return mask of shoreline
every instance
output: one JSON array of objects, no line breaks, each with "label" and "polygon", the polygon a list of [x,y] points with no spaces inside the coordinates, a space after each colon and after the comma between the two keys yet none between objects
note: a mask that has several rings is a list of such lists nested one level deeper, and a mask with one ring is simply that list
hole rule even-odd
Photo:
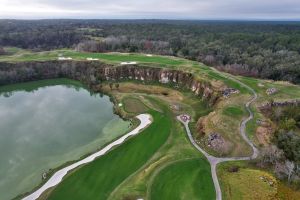
[{"label": "shoreline", "polygon": [[121,144],[126,141],[127,138],[131,136],[137,135],[139,133],[145,128],[152,123],[150,114],[141,114],[135,117],[140,120],[141,123],[134,129],[128,133],[124,135],[118,139],[112,142],[100,150],[95,153],[92,154],[85,158],[70,165],[61,169],[54,173],[48,181],[41,187],[34,192],[27,196],[21,199],[24,200],[34,200],[40,197],[40,195],[48,189],[60,183],[65,175],[70,171],[84,164],[90,163],[91,162],[97,158],[104,155],[114,147]]}]

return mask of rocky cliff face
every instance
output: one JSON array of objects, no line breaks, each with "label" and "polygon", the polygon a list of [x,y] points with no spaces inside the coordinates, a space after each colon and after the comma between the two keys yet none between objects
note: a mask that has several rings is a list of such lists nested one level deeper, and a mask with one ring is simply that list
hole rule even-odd
[{"label": "rocky cliff face", "polygon": [[90,85],[100,84],[101,82],[124,81],[133,80],[140,81],[145,83],[158,82],[162,84],[168,84],[176,88],[189,89],[196,95],[208,101],[213,105],[221,95],[221,92],[211,86],[209,83],[197,80],[193,74],[181,71],[175,70],[152,67],[148,67],[133,65],[124,65],[120,66],[110,65],[98,62],[68,61],[48,61],[46,62],[35,62],[13,63],[0,63],[0,85],[36,80],[63,77],[78,80]]},{"label": "rocky cliff face", "polygon": [[296,106],[300,106],[300,99],[296,99],[292,100],[284,101],[279,101],[275,102],[277,101],[268,102],[263,104],[258,107],[263,113],[267,113],[268,112],[274,107],[279,107]]}]

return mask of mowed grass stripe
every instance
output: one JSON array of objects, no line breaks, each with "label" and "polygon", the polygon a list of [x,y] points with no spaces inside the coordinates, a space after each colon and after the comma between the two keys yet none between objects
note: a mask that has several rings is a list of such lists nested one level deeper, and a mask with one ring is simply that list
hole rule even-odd
[{"label": "mowed grass stripe", "polygon": [[70,57],[75,60],[84,60],[87,58],[96,58],[105,61],[109,61],[115,63],[134,61],[141,63],[155,63],[165,65],[172,65],[176,66],[185,64],[190,62],[190,61],[183,59],[172,57],[163,56],[155,55],[151,56],[147,56],[143,54],[133,53],[97,53],[83,52],[79,52],[72,50],[52,50],[54,51],[34,52],[21,52],[20,54],[16,53],[15,55],[8,55],[0,56],[0,61],[11,61],[15,62],[22,61],[40,61],[57,60],[60,54],[66,57]]},{"label": "mowed grass stripe", "polygon": [[89,164],[84,166],[71,174],[56,187],[48,199],[53,200],[70,199],[75,200],[83,199],[87,200],[106,199],[117,186],[129,176],[145,164],[151,157],[166,141],[170,133],[171,125],[171,119],[167,115],[154,111],[149,112],[153,117],[153,123],[140,134],[128,140],[120,146],[111,151],[102,157]]},{"label": "mowed grass stripe", "polygon": [[68,56],[72,56],[76,58],[84,58],[91,57],[110,61],[119,62],[124,62],[133,61],[145,63],[156,63],[170,65],[179,65],[184,64],[188,60],[184,60],[166,57],[160,56],[156,56],[148,57],[142,54],[129,54],[109,53],[88,53],[74,52],[70,52],[65,54]]},{"label": "mowed grass stripe", "polygon": [[215,192],[213,183],[210,172],[210,165],[206,160],[197,158],[197,159],[186,160],[177,162],[170,165],[161,170],[156,176],[151,187],[150,200],[162,200],[166,199],[175,200],[191,199],[206,200],[211,200],[215,199]]}]

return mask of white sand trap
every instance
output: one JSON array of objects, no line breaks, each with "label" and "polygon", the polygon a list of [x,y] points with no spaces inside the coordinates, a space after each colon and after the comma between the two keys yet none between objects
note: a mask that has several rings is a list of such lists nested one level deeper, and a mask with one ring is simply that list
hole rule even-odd
[{"label": "white sand trap", "polygon": [[65,175],[71,170],[76,168],[81,165],[91,162],[96,158],[97,158],[103,155],[108,151],[114,147],[114,146],[122,144],[127,138],[131,136],[136,135],[143,129],[149,125],[151,124],[151,115],[147,114],[141,114],[135,117],[140,120],[140,125],[130,132],[118,139],[109,144],[102,149],[95,153],[83,159],[64,168],[58,171],[40,188],[31,194],[24,198],[22,199],[25,200],[36,200],[43,192],[52,187],[60,183]]},{"label": "white sand trap", "polygon": [[58,57],[58,60],[72,60],[72,58],[70,57]]},{"label": "white sand trap", "polygon": [[95,58],[86,58],[86,60],[91,61],[96,61],[100,59]]},{"label": "white sand trap", "polygon": [[122,62],[119,64],[124,65],[133,65],[138,63],[133,61],[131,62]]},{"label": "white sand trap", "polygon": [[154,55],[150,54],[146,54],[147,57],[152,57]]}]

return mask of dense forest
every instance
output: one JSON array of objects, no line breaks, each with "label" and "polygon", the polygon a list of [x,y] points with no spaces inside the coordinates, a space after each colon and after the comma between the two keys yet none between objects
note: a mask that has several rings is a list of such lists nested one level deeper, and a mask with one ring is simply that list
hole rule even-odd
[{"label": "dense forest", "polygon": [[[111,51],[132,52],[141,52],[157,54],[172,55],[199,61],[222,70],[235,74],[278,80],[285,80],[300,84],[300,22],[253,22],[231,21],[185,21],[163,20],[34,20],[30,21],[10,20],[0,20],[0,46],[13,46],[31,49],[38,51],[60,48],[74,48],[80,51],[103,52]],[[4,52],[0,50],[0,54]]]},{"label": "dense forest", "polygon": [[300,138],[299,134],[300,126],[300,102],[291,103],[287,103],[284,105],[277,105],[272,102],[267,106],[263,107],[262,111],[274,124],[274,133],[272,137],[272,141],[273,145],[266,147],[262,150],[262,157],[260,161],[260,165],[265,166],[265,165],[272,166],[277,177],[282,178],[287,178],[288,182],[298,183],[299,187],[300,173]]}]

